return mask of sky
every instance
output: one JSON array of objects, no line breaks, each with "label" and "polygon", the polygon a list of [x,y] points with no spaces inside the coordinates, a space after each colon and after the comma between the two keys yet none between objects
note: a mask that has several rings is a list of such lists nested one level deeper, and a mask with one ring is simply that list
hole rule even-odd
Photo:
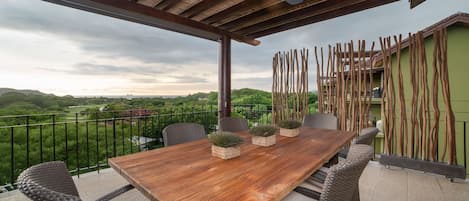
[{"label": "sky", "polygon": [[[37,0],[1,0],[0,9],[0,88],[33,89],[58,95],[90,96],[105,95],[184,95],[217,90],[218,43],[211,41],[82,11]],[[261,45],[253,46],[236,42],[232,42],[232,89],[249,87],[269,91],[271,87],[272,77],[272,58],[276,52],[292,49],[322,47],[339,42],[366,40],[368,45],[382,37],[418,31],[456,12],[469,12],[469,0],[428,0],[416,8],[410,10],[408,0],[402,0],[395,3],[321,22],[260,38]],[[309,89],[316,90],[315,61],[310,58]]]}]

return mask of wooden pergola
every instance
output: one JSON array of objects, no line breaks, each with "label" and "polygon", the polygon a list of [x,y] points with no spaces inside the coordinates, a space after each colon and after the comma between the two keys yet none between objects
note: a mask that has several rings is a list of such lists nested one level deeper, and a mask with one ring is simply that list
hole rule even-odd
[{"label": "wooden pergola", "polygon": [[[44,0],[54,3],[91,12],[177,32],[215,41],[220,43],[219,70],[219,99],[218,103],[219,109],[219,118],[230,116],[231,100],[231,39],[252,45],[260,45],[258,38],[306,25],[365,10],[397,1],[398,0]],[[412,0],[410,5],[415,6],[424,0]]]}]

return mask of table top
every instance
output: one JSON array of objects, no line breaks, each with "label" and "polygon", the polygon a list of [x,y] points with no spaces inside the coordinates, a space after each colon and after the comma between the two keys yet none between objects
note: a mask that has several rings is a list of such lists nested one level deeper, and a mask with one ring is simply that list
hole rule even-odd
[{"label": "table top", "polygon": [[183,200],[239,201],[244,200],[280,200],[287,195],[297,186],[337,153],[341,148],[352,140],[355,135],[354,132],[308,128],[300,128],[300,136],[291,138],[277,135],[277,144],[270,147],[263,147],[251,144],[251,140],[247,131],[236,133],[244,138],[245,143],[241,145],[241,156],[230,160],[219,159],[211,155],[211,144],[205,139],[153,150],[109,159],[110,166],[126,179],[148,198],[152,200],[168,201]]}]

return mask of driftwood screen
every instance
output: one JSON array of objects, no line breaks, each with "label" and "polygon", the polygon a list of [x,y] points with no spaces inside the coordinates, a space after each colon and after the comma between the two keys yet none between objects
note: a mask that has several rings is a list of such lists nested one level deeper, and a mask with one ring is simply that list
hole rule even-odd
[{"label": "driftwood screen", "polygon": [[[384,150],[385,154],[403,156],[408,158],[435,161],[446,161],[452,165],[456,164],[455,119],[451,104],[447,56],[447,38],[446,29],[433,32],[433,48],[432,63],[428,62],[423,33],[409,34],[408,45],[409,63],[409,69],[402,69],[401,56],[401,48],[404,43],[401,36],[397,37],[380,38],[381,52],[382,61],[384,69],[382,109],[383,113],[385,146]],[[440,111],[438,99],[440,93],[444,102],[444,130],[440,132]],[[409,75],[408,81],[404,83],[403,74],[404,70],[408,71]],[[406,87],[411,87],[410,97],[406,97],[404,92]],[[441,132],[443,136],[443,147],[439,149],[439,140]],[[394,40],[394,49],[390,46]],[[395,53],[396,60],[392,60]],[[396,106],[400,108],[397,112]],[[398,63],[393,65],[393,61]],[[431,76],[429,81],[429,72]]]},{"label": "driftwood screen", "polygon": [[345,44],[337,44],[334,46],[328,46],[327,55],[324,54],[324,49],[315,47],[315,56],[317,67],[318,105],[318,111],[321,113],[328,113],[333,114],[338,117],[340,130],[357,131],[369,126],[369,113],[372,99],[373,73],[374,43],[371,44],[371,51],[366,51],[366,41],[360,40],[356,46],[353,41]]},{"label": "driftwood screen", "polygon": [[292,119],[301,121],[308,110],[308,59],[309,49],[295,50],[297,49],[286,52],[280,52],[276,53],[273,59],[273,73],[272,96],[272,123],[275,124],[282,120]]}]

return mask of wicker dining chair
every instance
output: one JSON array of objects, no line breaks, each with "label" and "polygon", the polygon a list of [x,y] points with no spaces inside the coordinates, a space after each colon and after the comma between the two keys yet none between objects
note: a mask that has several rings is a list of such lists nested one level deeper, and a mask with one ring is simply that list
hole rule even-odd
[{"label": "wicker dining chair", "polygon": [[315,128],[327,129],[336,130],[339,128],[338,119],[337,117],[331,114],[324,114],[318,113],[316,114],[310,115],[306,115],[303,120],[303,126]]},{"label": "wicker dining chair", "polygon": [[[68,170],[64,162],[60,161],[52,161],[35,165],[23,171],[19,176],[17,180],[17,185],[20,192],[21,192],[31,199],[35,201],[81,201],[78,191]],[[134,188],[132,185],[128,184],[96,200],[99,201],[107,201],[113,199],[122,194]]]},{"label": "wicker dining chair", "polygon": [[[379,129],[375,127],[370,127],[368,128],[362,129],[359,134],[352,142],[352,144],[359,144],[372,145],[374,139],[379,132]],[[348,148],[345,148],[339,152],[339,157],[346,158],[348,153]]]},{"label": "wicker dining chair", "polygon": [[163,137],[164,145],[167,146],[175,145],[202,139],[206,137],[206,133],[204,128],[202,125],[194,123],[176,123],[168,126],[163,129],[162,134],[163,132]]},{"label": "wicker dining chair", "polygon": [[220,130],[222,131],[235,132],[244,131],[249,129],[247,120],[242,118],[224,117],[226,118],[221,119],[220,122]]},{"label": "wicker dining chair", "polygon": [[305,200],[334,201],[360,201],[359,188],[359,179],[368,162],[372,158],[373,152],[372,147],[367,145],[355,145],[350,148],[350,155],[348,159],[330,168],[325,181],[324,184],[309,179],[303,183],[285,198],[284,201]]}]

